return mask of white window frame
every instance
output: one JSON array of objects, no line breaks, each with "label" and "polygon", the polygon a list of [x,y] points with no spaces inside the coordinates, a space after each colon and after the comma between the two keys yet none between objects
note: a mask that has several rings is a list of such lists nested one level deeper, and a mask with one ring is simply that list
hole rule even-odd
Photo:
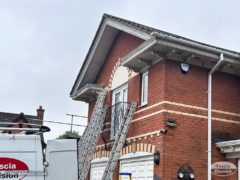
[{"label": "white window frame", "polygon": [[[112,91],[112,106],[116,105],[115,104],[115,95],[119,93],[120,93],[120,97],[121,101],[119,102],[125,102],[125,104],[128,100],[128,84],[125,84],[121,86]],[[114,131],[114,118],[112,118],[111,121],[111,140],[115,138]],[[124,92],[126,93],[124,97]]]},{"label": "white window frame", "polygon": [[146,71],[142,73],[141,84],[141,106],[146,105],[148,102],[148,82],[149,80],[148,75],[148,71]]}]

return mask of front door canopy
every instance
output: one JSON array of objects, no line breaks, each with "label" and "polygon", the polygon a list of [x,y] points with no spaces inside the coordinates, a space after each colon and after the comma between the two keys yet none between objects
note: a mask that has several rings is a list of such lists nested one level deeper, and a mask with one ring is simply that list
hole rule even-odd
[{"label": "front door canopy", "polygon": [[226,158],[240,158],[240,140],[234,140],[232,141],[228,141],[216,143],[216,145],[219,149],[220,147],[221,152],[226,154]]}]

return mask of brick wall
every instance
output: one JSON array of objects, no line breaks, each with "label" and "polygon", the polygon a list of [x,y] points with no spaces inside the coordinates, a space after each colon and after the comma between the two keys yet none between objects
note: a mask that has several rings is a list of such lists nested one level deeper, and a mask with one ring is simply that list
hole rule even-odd
[{"label": "brick wall", "polygon": [[[198,108],[199,106],[207,109],[207,80],[208,70],[198,67],[191,66],[188,75],[182,75],[179,70],[178,63],[168,60],[165,66],[166,70],[165,100],[168,101],[186,104],[196,106],[195,108],[180,106],[171,107],[171,105],[164,106],[167,109],[173,110],[173,112],[184,112],[184,114],[168,113],[165,114],[165,119],[172,118],[177,120],[177,127],[170,129],[164,138],[163,146],[164,156],[163,179],[176,179],[176,173],[179,165],[186,164],[190,164],[192,167],[196,175],[196,179],[206,180],[207,178],[207,110]],[[236,113],[240,113],[240,108],[239,103],[240,97],[237,90],[240,86],[238,77],[233,76],[222,73],[216,73],[213,77],[213,109]],[[216,147],[214,143],[217,138],[222,134],[230,139],[240,139],[240,130],[239,117],[223,113],[213,112],[213,142],[212,146],[213,152],[213,162],[220,161],[226,161],[225,157]],[[222,178],[213,175],[213,180],[225,179],[223,180],[237,179],[235,174],[231,176]],[[232,120],[236,122],[234,123],[227,120]],[[236,164],[236,160],[231,161]],[[224,122],[219,120],[225,120]]]}]

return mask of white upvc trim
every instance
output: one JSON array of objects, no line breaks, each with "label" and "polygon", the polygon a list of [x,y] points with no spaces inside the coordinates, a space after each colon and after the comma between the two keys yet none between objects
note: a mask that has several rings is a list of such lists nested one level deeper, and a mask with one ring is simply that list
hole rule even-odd
[{"label": "white upvc trim", "polygon": [[240,156],[240,140],[235,140],[231,141],[228,141],[217,143],[216,144],[217,147],[220,148],[221,152],[225,154],[227,159],[235,158],[233,159],[238,158],[239,160]]},{"label": "white upvc trim", "polygon": [[92,164],[100,163],[104,163],[108,161],[110,159],[106,157],[100,157],[102,158],[97,158],[92,160],[91,163]]},{"label": "white upvc trim", "polygon": [[138,151],[134,153],[129,153],[124,155],[120,158],[121,162],[122,160],[137,159],[142,158],[150,160],[153,160],[153,153],[145,152]]},{"label": "white upvc trim", "polygon": [[[148,83],[149,85],[148,81],[149,83],[148,71],[146,71],[142,73],[141,86],[141,106],[143,106],[147,104],[148,102]],[[146,93],[146,98],[144,101],[144,96],[145,96],[144,93]],[[147,76],[147,79],[145,79],[145,76]]]},{"label": "white upvc trim", "polygon": [[238,176],[238,180],[240,180],[240,159],[238,159],[238,167],[237,165],[238,171],[237,169]]},{"label": "white upvc trim", "polygon": [[[120,92],[120,96],[121,94],[120,98],[124,101],[122,102],[126,101],[127,102],[128,100],[128,84],[126,83],[120,86],[114,90],[112,92],[112,106],[116,105],[115,104],[115,95]],[[114,132],[114,124],[113,120],[115,119],[111,118],[111,130],[110,137],[111,141],[113,139],[115,139],[115,135],[113,134]],[[127,95],[126,99],[127,98],[125,101],[123,95],[123,93],[125,89],[127,93],[126,97]],[[112,110],[113,112],[113,109]]]},{"label": "white upvc trim", "polygon": [[217,147],[221,148],[221,147],[236,146],[240,146],[240,140],[233,140],[231,141],[227,141],[216,143]]}]

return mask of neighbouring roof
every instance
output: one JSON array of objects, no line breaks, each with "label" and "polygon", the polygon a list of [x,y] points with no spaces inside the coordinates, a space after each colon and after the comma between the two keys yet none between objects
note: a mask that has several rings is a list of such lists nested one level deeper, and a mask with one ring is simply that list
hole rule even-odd
[{"label": "neighbouring roof", "polygon": [[[26,123],[40,125],[42,125],[42,120],[40,120],[37,116],[31,115],[25,115],[22,113],[18,114],[16,113],[0,112],[0,122],[13,123],[17,122],[19,119],[23,119]],[[1,125],[2,127],[5,125]]]},{"label": "neighbouring roof", "polygon": [[[163,47],[163,44],[156,46],[156,43],[161,43],[164,38],[164,46],[171,41],[178,41],[186,47],[193,46],[191,47],[197,48],[201,47],[201,51],[206,51],[205,57],[210,53],[205,49],[210,49],[210,51],[223,52],[237,57],[237,60],[240,61],[240,53],[238,52],[210,45],[196,41],[180,36],[147,26],[117,17],[106,14],[104,14],[94,38],[77,77],[70,93],[70,95],[73,99],[77,100],[76,95],[80,93],[78,91],[82,88],[87,84],[94,83],[108,54],[108,53],[115,38],[119,31],[125,32],[142,39],[146,41],[137,48],[121,59],[122,65],[130,67],[136,61],[128,62],[136,57],[141,59],[142,51],[145,47],[149,46],[149,50],[158,50]],[[216,52],[212,58],[217,57]]]}]

